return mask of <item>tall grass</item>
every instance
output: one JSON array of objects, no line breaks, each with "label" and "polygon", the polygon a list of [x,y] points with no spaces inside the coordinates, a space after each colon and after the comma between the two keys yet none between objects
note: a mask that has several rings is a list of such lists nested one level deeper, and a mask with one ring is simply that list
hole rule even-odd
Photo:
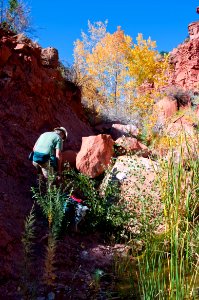
[{"label": "tall grass", "polygon": [[198,199],[199,187],[199,160],[189,156],[189,159],[185,159],[182,146],[179,160],[176,164],[173,151],[170,160],[161,162],[161,172],[158,177],[158,181],[161,191],[161,198],[164,205],[164,212],[162,218],[162,222],[164,225],[164,232],[158,235],[150,232],[145,242],[145,252],[138,261],[139,273],[138,277],[140,290],[143,299],[194,299],[194,291],[195,283],[198,273],[198,241],[197,236],[198,230],[196,230],[197,220]]}]

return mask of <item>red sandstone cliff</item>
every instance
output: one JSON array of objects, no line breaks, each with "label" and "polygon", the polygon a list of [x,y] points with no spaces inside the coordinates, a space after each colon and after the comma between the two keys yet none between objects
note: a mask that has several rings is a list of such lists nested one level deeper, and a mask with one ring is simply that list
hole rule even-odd
[{"label": "red sandstone cliff", "polygon": [[78,150],[81,145],[81,140],[82,136],[88,136],[92,134],[92,130],[85,122],[81,107],[81,95],[80,91],[74,84],[63,79],[58,66],[58,54],[56,49],[51,48],[43,49],[37,44],[26,38],[22,35],[16,35],[0,30],[0,281],[6,282],[6,278],[14,278],[16,274],[16,265],[20,251],[21,245],[21,233],[25,216],[29,211],[32,204],[31,199],[30,188],[36,177],[32,166],[27,157],[39,135],[46,130],[51,130],[55,127],[61,125],[67,129],[69,138],[65,145],[66,149]]},{"label": "red sandstone cliff", "polygon": [[170,53],[170,61],[173,67],[174,71],[170,79],[170,84],[173,84],[182,87],[186,89],[191,90],[198,92],[199,72],[199,21],[191,23],[188,27],[189,35],[190,39],[182,44],[181,44]]}]

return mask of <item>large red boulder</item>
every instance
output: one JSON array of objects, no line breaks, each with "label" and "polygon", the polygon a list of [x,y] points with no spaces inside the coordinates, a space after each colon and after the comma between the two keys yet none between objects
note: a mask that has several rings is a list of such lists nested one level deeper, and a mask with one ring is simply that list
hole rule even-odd
[{"label": "large red boulder", "polygon": [[83,137],[82,140],[82,145],[76,159],[76,166],[79,171],[84,174],[90,176],[88,177],[94,178],[98,176],[103,173],[109,164],[114,152],[113,153],[113,148],[114,142],[111,137],[110,135],[101,134],[96,136]]},{"label": "large red boulder", "polygon": [[153,129],[156,133],[161,131],[165,126],[169,118],[177,112],[177,102],[174,98],[170,97],[165,97],[162,99],[154,105],[153,110],[153,123],[154,121]]}]

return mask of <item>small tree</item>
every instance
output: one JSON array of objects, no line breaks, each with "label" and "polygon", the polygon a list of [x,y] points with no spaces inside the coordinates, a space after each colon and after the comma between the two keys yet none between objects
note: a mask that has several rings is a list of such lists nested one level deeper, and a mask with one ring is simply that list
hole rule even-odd
[{"label": "small tree", "polygon": [[30,27],[30,10],[25,3],[21,0],[20,1],[16,0],[9,0],[7,6],[5,6],[5,4],[4,0],[0,0],[0,9],[1,27],[12,30],[13,31],[17,33],[26,32],[28,32]]},{"label": "small tree", "polygon": [[0,2],[0,21],[1,25],[3,21],[4,9],[4,1],[2,0]]},{"label": "small tree", "polygon": [[[89,21],[89,24],[88,34],[82,33],[82,41],[78,40],[75,43],[74,55],[75,59],[75,67],[78,69],[80,76],[92,79],[93,84],[98,92],[98,98],[105,99],[104,104],[110,107],[117,106],[119,102],[125,98],[127,89],[126,82],[128,81],[127,62],[127,57],[131,47],[131,38],[125,35],[123,30],[119,26],[113,34],[106,32],[107,23],[97,22],[92,25]],[[87,99],[87,94],[88,90],[83,88],[83,94]]]}]

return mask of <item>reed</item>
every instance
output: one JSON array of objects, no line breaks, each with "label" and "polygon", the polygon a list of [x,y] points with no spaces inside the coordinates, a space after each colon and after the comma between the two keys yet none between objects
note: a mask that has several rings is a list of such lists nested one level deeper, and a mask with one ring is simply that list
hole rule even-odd
[{"label": "reed", "polygon": [[140,293],[143,299],[194,299],[194,292],[195,284],[198,273],[198,258],[197,219],[199,180],[199,160],[189,156],[188,160],[184,160],[184,152],[182,146],[181,148],[179,161],[176,163],[173,151],[169,161],[161,161],[161,172],[158,176],[158,182],[161,192],[161,197],[164,207],[164,212],[162,217],[162,221],[164,225],[164,231],[158,238],[154,233],[149,233],[145,242],[145,252],[138,261],[139,271],[139,281]]}]

